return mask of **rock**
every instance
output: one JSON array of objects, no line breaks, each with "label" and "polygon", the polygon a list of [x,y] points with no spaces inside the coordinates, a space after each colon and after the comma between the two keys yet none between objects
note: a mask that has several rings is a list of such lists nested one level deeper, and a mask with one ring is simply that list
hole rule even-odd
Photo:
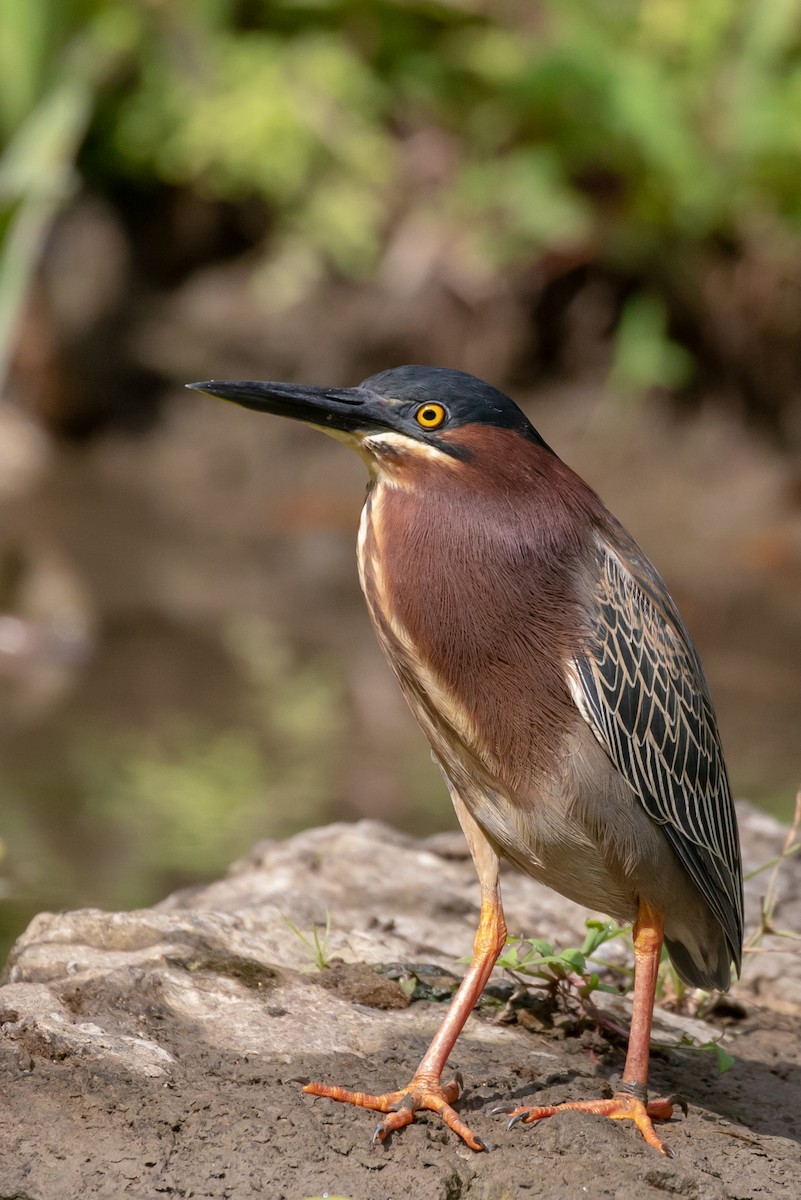
[{"label": "rock", "polygon": [[[619,1124],[581,1115],[551,1122],[544,1137],[487,1115],[488,1102],[535,1093],[545,1103],[594,1094],[622,1065],[621,1047],[567,1028],[548,1038],[537,1020],[510,1026],[477,1014],[471,1017],[452,1057],[468,1082],[461,1109],[480,1134],[503,1144],[504,1155],[474,1155],[429,1119],[419,1119],[387,1146],[370,1152],[371,1114],[303,1096],[291,1077],[324,1077],[344,1085],[379,1090],[406,1082],[444,1011],[442,1004],[414,999],[418,977],[426,996],[447,996],[470,950],[478,913],[476,878],[462,839],[456,833],[420,841],[372,821],[313,829],[284,842],[262,842],[217,883],[176,893],[152,909],[119,914],[91,910],[38,916],[14,946],[0,991],[0,1058],[5,1094],[0,1194],[36,1197],[155,1195],[303,1197],[337,1191],[353,1200],[411,1194],[429,1197],[575,1196],[589,1177],[607,1180],[610,1194],[656,1195],[667,1190],[699,1197],[749,1193],[749,1172],[774,1196],[794,1196],[801,1157],[785,1118],[801,1108],[801,1067],[797,1065],[801,1026],[801,957],[786,939],[764,939],[762,953],[750,955],[733,995],[747,1015],[730,1026],[725,1043],[738,1062],[718,1080],[713,1056],[683,1051],[654,1054],[653,1090],[682,1088],[692,1105],[690,1119],[672,1124],[669,1137],[682,1161],[679,1175]],[[587,912],[512,870],[503,879],[510,932],[545,937],[559,948],[582,943]],[[772,819],[743,806],[740,814],[747,870],[775,856],[786,832]],[[665,1012],[658,1015],[656,1039],[663,1044],[719,1039],[724,1026]],[[780,873],[778,924],[801,929],[801,883],[797,861]],[[749,922],[756,923],[768,873],[747,884]],[[718,1114],[707,1124],[698,1106]]]}]

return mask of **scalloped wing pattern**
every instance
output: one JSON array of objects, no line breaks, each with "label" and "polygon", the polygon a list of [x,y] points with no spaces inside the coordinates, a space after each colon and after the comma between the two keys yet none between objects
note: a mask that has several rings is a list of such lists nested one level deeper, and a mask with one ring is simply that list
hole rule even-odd
[{"label": "scalloped wing pattern", "polygon": [[742,872],[736,821],[713,708],[696,652],[672,600],[655,570],[640,555],[630,557],[631,568],[608,543],[599,544],[595,633],[575,660],[582,695],[580,709],[604,748],[654,820],[662,825],[677,855],[724,930],[738,968],[741,954],[743,921]]}]

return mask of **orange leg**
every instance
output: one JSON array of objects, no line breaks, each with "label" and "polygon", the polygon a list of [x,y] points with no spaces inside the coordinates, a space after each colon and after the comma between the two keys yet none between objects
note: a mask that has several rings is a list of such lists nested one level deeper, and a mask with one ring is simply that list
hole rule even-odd
[{"label": "orange leg", "polygon": [[577,1110],[606,1116],[614,1120],[632,1119],[648,1144],[668,1157],[673,1157],[670,1147],[657,1136],[652,1123],[653,1119],[668,1120],[672,1115],[674,1105],[680,1102],[673,1098],[647,1101],[647,1085],[651,1027],[657,975],[663,938],[663,915],[641,902],[634,931],[635,965],[635,981],[632,1018],[628,1049],[623,1077],[612,1099],[568,1102],[553,1106],[527,1107],[501,1107],[493,1110],[511,1115],[510,1127],[519,1122],[532,1123],[566,1110]]},{"label": "orange leg", "polygon": [[481,913],[475,940],[472,961],[452,1001],[445,1017],[408,1085],[396,1091],[374,1095],[314,1082],[304,1086],[304,1092],[371,1109],[387,1114],[376,1128],[373,1141],[382,1141],[391,1133],[411,1123],[417,1110],[432,1110],[475,1151],[486,1149],[485,1143],[468,1128],[452,1107],[461,1091],[461,1079],[458,1075],[443,1084],[441,1077],[451,1051],[468,1017],[478,1001],[505,942],[506,928],[500,894],[497,856],[455,793],[453,799],[479,874],[482,892]]}]

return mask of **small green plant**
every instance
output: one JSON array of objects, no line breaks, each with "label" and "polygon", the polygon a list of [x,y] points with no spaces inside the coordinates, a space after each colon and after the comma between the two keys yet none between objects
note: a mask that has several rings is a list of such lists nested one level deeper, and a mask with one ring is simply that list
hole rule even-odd
[{"label": "small green plant", "polygon": [[[545,940],[534,938],[509,938],[497,964],[512,974],[520,985],[544,988],[555,1006],[566,1012],[575,1011],[596,1023],[598,1027],[626,1036],[626,1032],[597,1007],[592,998],[595,992],[627,995],[633,989],[634,969],[627,964],[602,960],[597,951],[616,938],[630,938],[630,930],[613,922],[587,920],[587,933],[581,946],[558,950]],[[766,891],[761,899],[759,925],[745,942],[745,955],[771,952],[772,946],[761,945],[767,935],[801,942],[801,932],[778,928],[775,919],[779,901],[778,884],[781,871],[787,862],[801,853],[801,792],[800,788],[796,796],[794,817],[779,853],[746,874],[746,881],[770,870]],[[657,981],[657,1002],[676,1011],[688,1011],[702,1019],[714,1002],[714,995],[689,988],[682,982],[663,948]],[[700,1042],[685,1032],[678,1044],[652,1041],[653,1048],[713,1054],[720,1074],[730,1070],[735,1060],[715,1039]],[[617,981],[602,980],[599,969]]]},{"label": "small green plant", "polygon": [[326,918],[325,925],[321,932],[316,922],[313,924],[310,936],[306,934],[290,919],[282,913],[282,918],[293,933],[306,948],[313,959],[313,965],[304,969],[309,970],[317,969],[321,971],[327,968],[329,964],[328,947],[331,929],[330,911],[326,907]]},{"label": "small green plant", "polygon": [[[557,950],[548,942],[535,938],[509,938],[497,964],[515,976],[523,976],[527,980],[516,979],[523,986],[530,986],[527,981],[532,980],[549,994],[554,1006],[564,1012],[576,1011],[599,1028],[623,1037],[629,1036],[625,1029],[594,1003],[593,994],[597,992],[626,996],[633,989],[634,969],[627,964],[600,960],[596,953],[607,943],[620,938],[630,938],[630,928],[613,923],[590,918],[586,923],[587,933],[581,946]],[[652,1041],[652,1047],[714,1054],[720,1074],[730,1069],[735,1060],[714,1040],[700,1042],[685,1032],[678,1045]],[[682,1000],[688,989],[680,982],[664,949],[657,984],[657,999]],[[603,981],[598,969],[620,978],[616,983]]]},{"label": "small green plant", "polygon": [[[563,989],[571,989],[584,1000],[597,990],[618,994],[622,988],[601,981],[600,974],[587,964],[600,947],[613,940],[628,934],[628,927],[589,918],[586,922],[587,933],[580,948],[570,947],[560,951],[555,950],[550,943],[538,938],[509,938],[497,964],[500,968],[537,979],[554,994]],[[627,968],[607,963],[597,964],[627,974]]]}]

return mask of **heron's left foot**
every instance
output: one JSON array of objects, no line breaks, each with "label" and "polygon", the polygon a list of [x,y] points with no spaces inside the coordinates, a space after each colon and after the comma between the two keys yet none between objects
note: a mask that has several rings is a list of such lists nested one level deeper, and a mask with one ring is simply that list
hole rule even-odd
[{"label": "heron's left foot", "polygon": [[422,1110],[434,1111],[472,1150],[481,1151],[487,1148],[482,1139],[475,1135],[451,1107],[458,1098],[463,1084],[459,1072],[455,1076],[443,1084],[439,1079],[425,1075],[416,1075],[407,1086],[394,1092],[372,1095],[315,1082],[304,1086],[304,1092],[381,1112],[387,1114],[374,1131],[372,1142],[382,1142],[391,1133],[413,1122],[415,1112]]},{"label": "heron's left foot", "polygon": [[566,1110],[587,1112],[617,1120],[632,1120],[648,1144],[667,1157],[674,1157],[671,1148],[657,1136],[652,1124],[653,1120],[668,1120],[672,1117],[674,1106],[679,1106],[686,1115],[687,1103],[676,1097],[653,1100],[646,1103],[625,1092],[617,1092],[610,1099],[566,1102],[555,1106],[526,1107],[500,1106],[494,1109],[494,1113],[502,1112],[510,1116],[508,1129],[519,1123],[530,1124]]}]

